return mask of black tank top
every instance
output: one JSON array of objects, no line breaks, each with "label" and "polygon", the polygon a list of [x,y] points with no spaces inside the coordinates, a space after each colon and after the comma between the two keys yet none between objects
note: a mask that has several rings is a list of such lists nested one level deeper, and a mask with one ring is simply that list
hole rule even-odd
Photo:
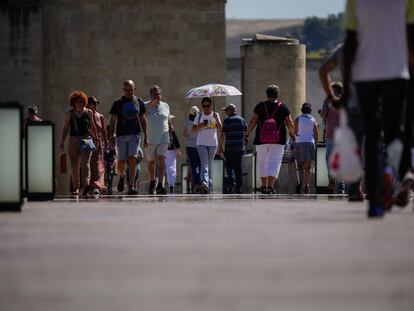
[{"label": "black tank top", "polygon": [[75,112],[71,109],[70,130],[70,136],[79,137],[86,137],[90,136],[89,127],[90,120],[88,112],[86,110],[78,117]]}]

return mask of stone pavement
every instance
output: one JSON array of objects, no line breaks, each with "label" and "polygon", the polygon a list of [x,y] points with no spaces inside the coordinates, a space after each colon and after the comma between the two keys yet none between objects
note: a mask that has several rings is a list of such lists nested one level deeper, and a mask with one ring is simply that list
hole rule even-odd
[{"label": "stone pavement", "polygon": [[259,195],[231,196],[216,195],[210,196],[142,197],[77,201],[62,199],[47,203],[34,202],[26,203],[21,214],[0,213],[0,311],[27,310],[89,310],[197,311],[226,310],[248,311],[275,310],[414,310],[414,215],[412,205],[404,210],[396,209],[382,220],[366,220],[364,204],[349,204],[345,201],[323,197],[296,197],[276,196],[271,200]]}]

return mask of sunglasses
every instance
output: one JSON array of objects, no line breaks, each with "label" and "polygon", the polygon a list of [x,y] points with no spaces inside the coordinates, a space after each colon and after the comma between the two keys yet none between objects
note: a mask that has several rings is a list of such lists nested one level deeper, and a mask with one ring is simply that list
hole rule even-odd
[{"label": "sunglasses", "polygon": [[131,92],[135,90],[133,89],[127,88],[123,88],[123,91],[127,92]]},{"label": "sunglasses", "polygon": [[212,106],[210,105],[202,105],[203,108],[210,108]]}]

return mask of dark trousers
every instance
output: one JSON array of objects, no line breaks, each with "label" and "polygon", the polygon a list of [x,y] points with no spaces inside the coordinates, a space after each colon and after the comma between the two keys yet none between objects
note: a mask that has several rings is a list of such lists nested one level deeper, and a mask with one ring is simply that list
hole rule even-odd
[{"label": "dark trousers", "polygon": [[229,150],[224,152],[226,167],[229,183],[231,186],[235,181],[236,187],[236,188],[240,189],[241,188],[243,183],[242,178],[242,158],[243,152],[242,150],[238,151]]},{"label": "dark trousers", "polygon": [[402,179],[408,170],[412,168],[411,157],[411,150],[414,146],[414,86],[414,78],[411,78],[409,85],[409,91],[407,99],[406,109],[404,115],[404,131],[403,140],[404,148],[400,168],[400,178]]},{"label": "dark trousers", "polygon": [[370,201],[377,201],[384,191],[383,176],[386,160],[383,148],[388,146],[394,140],[402,138],[401,128],[403,111],[407,88],[407,81],[400,79],[391,80],[364,82],[358,82],[356,85],[359,103],[364,121],[366,130],[365,158],[367,191]]},{"label": "dark trousers", "polygon": [[193,181],[193,185],[198,185],[201,183],[200,180],[200,160],[198,152],[196,147],[186,147],[187,157],[188,155],[189,162],[191,169]]}]

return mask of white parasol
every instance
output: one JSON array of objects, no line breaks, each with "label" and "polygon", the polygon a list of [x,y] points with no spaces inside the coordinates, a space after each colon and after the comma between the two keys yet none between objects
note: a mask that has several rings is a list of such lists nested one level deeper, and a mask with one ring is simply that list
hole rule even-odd
[{"label": "white parasol", "polygon": [[199,98],[206,97],[227,96],[238,96],[243,94],[236,88],[236,87],[228,85],[216,84],[208,84],[206,85],[200,86],[192,89],[187,92],[184,97],[187,98]]}]

